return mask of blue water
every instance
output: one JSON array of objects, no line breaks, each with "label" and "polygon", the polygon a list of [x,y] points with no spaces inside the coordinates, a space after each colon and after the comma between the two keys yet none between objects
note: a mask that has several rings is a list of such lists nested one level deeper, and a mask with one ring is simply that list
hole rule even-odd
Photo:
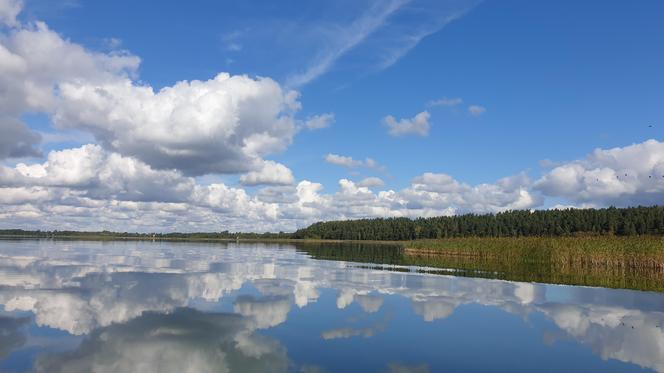
[{"label": "blue water", "polygon": [[664,371],[664,294],[625,290],[536,284],[427,274],[382,265],[370,270],[353,263],[314,259],[290,244],[223,244],[143,242],[96,242],[33,240],[0,240],[0,371],[93,372],[429,372],[660,371]]}]

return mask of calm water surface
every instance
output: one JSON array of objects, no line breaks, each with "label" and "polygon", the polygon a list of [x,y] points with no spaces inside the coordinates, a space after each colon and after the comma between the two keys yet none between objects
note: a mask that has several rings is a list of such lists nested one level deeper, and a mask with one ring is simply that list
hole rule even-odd
[{"label": "calm water surface", "polygon": [[417,268],[320,260],[290,244],[206,244],[200,243],[36,241],[0,241],[0,372],[44,371],[91,372],[263,372],[337,372],[576,371],[664,371],[664,294],[624,290],[535,284],[421,273]]}]

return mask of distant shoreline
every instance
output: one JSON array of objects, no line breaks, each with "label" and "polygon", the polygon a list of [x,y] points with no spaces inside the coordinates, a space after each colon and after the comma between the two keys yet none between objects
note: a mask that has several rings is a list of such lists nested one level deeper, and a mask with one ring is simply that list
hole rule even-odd
[{"label": "distant shoreline", "polygon": [[181,242],[220,242],[275,243],[352,243],[375,244],[379,245],[384,244],[401,244],[409,241],[388,241],[366,240],[349,240],[327,239],[321,239],[279,238],[206,238],[184,237],[170,237],[126,236],[85,235],[57,235],[53,236],[37,235],[12,235],[0,234],[0,239],[23,239],[64,240],[93,241],[158,241]]}]

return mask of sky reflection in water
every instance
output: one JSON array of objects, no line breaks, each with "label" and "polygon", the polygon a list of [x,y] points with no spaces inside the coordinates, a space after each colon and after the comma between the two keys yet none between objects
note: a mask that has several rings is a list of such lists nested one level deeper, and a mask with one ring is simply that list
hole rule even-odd
[{"label": "sky reflection in water", "polygon": [[0,371],[162,372],[285,371],[317,372],[346,371],[432,372],[439,371],[633,371],[648,370],[664,371],[664,294],[623,290],[546,285],[436,275],[359,267],[352,263],[313,259],[291,245],[265,244],[212,244],[192,243],[25,241],[0,241]]}]

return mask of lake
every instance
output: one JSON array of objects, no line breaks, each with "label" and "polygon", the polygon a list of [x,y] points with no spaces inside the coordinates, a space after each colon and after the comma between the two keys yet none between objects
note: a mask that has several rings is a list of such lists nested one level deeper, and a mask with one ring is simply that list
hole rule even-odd
[{"label": "lake", "polygon": [[384,260],[333,261],[324,244],[314,249],[293,244],[102,241],[0,240],[0,371],[93,372],[345,372],[600,371],[605,372],[664,371],[664,293],[506,281],[498,279],[460,277],[392,261],[394,248],[386,246]]}]

